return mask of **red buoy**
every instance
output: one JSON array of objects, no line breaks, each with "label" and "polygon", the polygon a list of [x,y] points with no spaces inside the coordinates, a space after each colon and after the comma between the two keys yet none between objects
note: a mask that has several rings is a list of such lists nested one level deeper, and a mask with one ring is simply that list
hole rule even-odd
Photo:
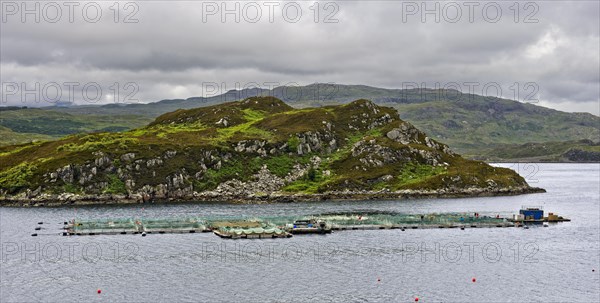
[{"label": "red buoy", "polygon": [[415,299],[415,302],[418,302],[419,300],[419,298],[417,296]]},{"label": "red buoy", "polygon": [[472,282],[476,282],[476,278],[472,278]]},{"label": "red buoy", "polygon": [[99,294],[101,294],[102,290],[101,292],[101,289],[98,289],[97,292]]}]

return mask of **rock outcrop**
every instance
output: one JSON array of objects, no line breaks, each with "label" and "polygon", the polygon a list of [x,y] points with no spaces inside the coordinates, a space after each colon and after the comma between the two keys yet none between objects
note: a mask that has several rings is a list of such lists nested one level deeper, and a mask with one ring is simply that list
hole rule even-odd
[{"label": "rock outcrop", "polygon": [[395,110],[378,106],[367,100],[359,100],[346,105],[296,110],[273,97],[254,97],[237,102],[165,114],[147,127],[122,133],[104,133],[74,136],[29,146],[19,146],[0,154],[0,204],[39,205],[78,203],[135,203],[188,200],[205,201],[272,201],[450,196],[471,196],[526,193],[540,191],[527,185],[524,179],[509,169],[492,167],[482,162],[467,160],[454,153],[448,146],[433,139],[407,122],[400,120]]}]

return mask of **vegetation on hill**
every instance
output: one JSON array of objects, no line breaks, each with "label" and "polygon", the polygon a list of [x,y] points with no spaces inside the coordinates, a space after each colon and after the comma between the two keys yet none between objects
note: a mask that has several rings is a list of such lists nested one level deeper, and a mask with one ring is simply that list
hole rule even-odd
[{"label": "vegetation on hill", "polygon": [[398,117],[398,113],[392,108],[378,106],[370,101],[362,99],[343,105],[314,108],[294,109],[275,97],[252,97],[241,101],[187,110],[180,110],[162,115],[145,127],[118,133],[98,133],[71,135],[56,141],[38,142],[0,148],[0,195],[32,197],[67,192],[81,194],[121,194],[143,200],[164,199],[196,199],[204,194],[210,197],[243,197],[289,193],[311,194],[368,191],[396,192],[403,190],[429,190],[445,193],[494,192],[500,190],[518,191],[530,189],[523,178],[510,169],[492,167],[482,162],[465,159],[451,151],[447,145],[438,142]]},{"label": "vegetation on hill", "polygon": [[496,161],[515,162],[522,161],[545,162],[600,162],[600,144],[589,140],[580,140],[576,141],[547,142],[541,143],[512,144],[497,145],[489,149],[480,156],[482,160],[491,161]]},{"label": "vegetation on hill", "polygon": [[116,132],[126,130],[144,125],[153,119],[137,115],[125,114],[121,114],[114,116],[99,114],[91,114],[87,115],[75,114],[71,114],[50,109],[10,107],[0,111],[0,146],[4,145],[19,144],[36,141],[56,139],[68,135],[81,133],[100,132]]},{"label": "vegetation on hill", "polygon": [[399,112],[401,119],[408,121],[434,138],[447,143],[458,152],[470,158],[484,158],[490,147],[504,144],[519,145],[531,142],[555,142],[587,139],[596,142],[600,141],[600,117],[584,113],[566,113],[531,104],[509,100],[461,93],[453,90],[433,89],[387,89],[358,85],[313,84],[308,86],[288,87],[279,87],[272,90],[258,89],[234,90],[218,96],[168,100],[147,104],[114,104],[99,106],[86,106],[59,108],[14,110],[0,113],[0,145],[4,145],[56,138],[69,134],[99,131],[118,131],[141,127],[164,113],[225,103],[259,95],[275,96],[296,108],[315,107],[343,104],[359,99],[369,99],[379,105],[395,107]]}]

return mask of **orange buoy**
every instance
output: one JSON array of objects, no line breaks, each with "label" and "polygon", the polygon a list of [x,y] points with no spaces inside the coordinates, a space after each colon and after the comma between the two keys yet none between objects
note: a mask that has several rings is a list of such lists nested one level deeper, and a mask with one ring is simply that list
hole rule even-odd
[{"label": "orange buoy", "polygon": [[476,278],[472,278],[472,282],[476,282]]},{"label": "orange buoy", "polygon": [[99,294],[101,294],[102,290],[101,292],[101,289],[98,289],[97,292]]}]

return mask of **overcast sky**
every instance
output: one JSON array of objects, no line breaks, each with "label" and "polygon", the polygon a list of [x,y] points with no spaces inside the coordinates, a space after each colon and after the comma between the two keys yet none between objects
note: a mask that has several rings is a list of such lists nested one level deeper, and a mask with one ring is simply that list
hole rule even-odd
[{"label": "overcast sky", "polygon": [[[36,104],[32,99],[55,99],[57,82],[61,87],[62,101],[72,96],[66,83],[76,82],[73,99],[79,104],[87,103],[82,97],[82,87],[87,84],[87,102],[103,103],[128,100],[146,102],[213,94],[213,83],[219,83],[226,91],[241,86],[298,84],[303,85],[318,82],[367,85],[390,88],[401,88],[412,83],[426,83],[427,87],[443,86],[469,91],[470,87],[478,94],[497,95],[496,84],[502,87],[502,96],[513,99],[518,88],[518,100],[530,102],[539,98],[538,104],[566,111],[584,111],[599,115],[600,71],[599,5],[597,1],[545,2],[489,2],[355,1],[322,1],[317,5],[312,1],[295,2],[286,6],[269,2],[228,2],[224,8],[222,1],[210,2],[190,1],[172,2],[162,1],[121,3],[107,2],[77,2],[76,7],[59,1],[56,7],[43,2],[28,2],[24,8],[20,1],[2,1],[0,61],[3,105],[49,105],[46,101]],[[39,83],[41,93],[22,96],[23,82],[30,91]],[[234,11],[237,3],[240,11],[222,16],[223,8]],[[95,97],[95,83],[102,87],[102,96]],[[34,10],[39,5],[38,13],[22,14],[24,9]],[[100,6],[101,17],[96,18],[96,3]],[[430,14],[421,15],[426,8]]]}]

